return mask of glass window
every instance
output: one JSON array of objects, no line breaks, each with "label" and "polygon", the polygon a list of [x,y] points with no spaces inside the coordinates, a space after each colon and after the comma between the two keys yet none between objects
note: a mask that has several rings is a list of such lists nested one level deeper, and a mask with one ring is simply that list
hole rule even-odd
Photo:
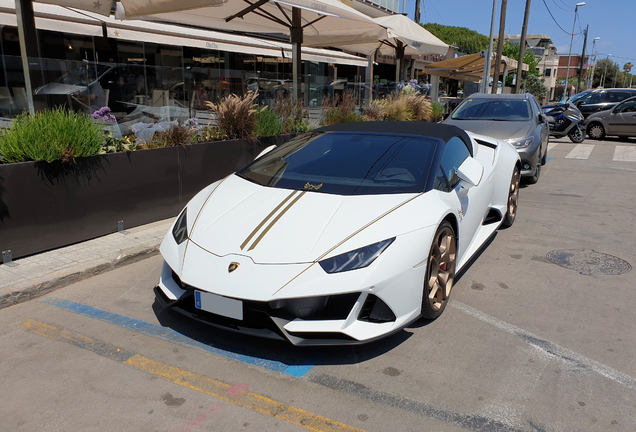
[{"label": "glass window", "polygon": [[599,92],[591,94],[582,100],[583,101],[587,104],[596,104],[603,103],[605,100],[605,93],[607,92]]},{"label": "glass window", "polygon": [[546,68],[545,71],[545,76],[550,77],[551,75],[551,70],[550,68]]},{"label": "glass window", "polygon": [[618,106],[616,112],[619,113],[625,113],[636,112],[636,100],[632,100],[623,103]]},{"label": "glass window", "polygon": [[450,192],[451,189],[447,180],[441,167],[440,167],[437,172],[434,182],[433,187],[433,189],[439,190],[445,192]]},{"label": "glass window", "polygon": [[455,137],[446,142],[440,165],[447,180],[448,178],[448,185],[451,189],[460,181],[456,174],[459,167],[470,155],[469,151],[464,142],[459,137]]},{"label": "glass window", "polygon": [[285,189],[305,190],[342,195],[356,195],[414,193],[423,192],[428,178],[433,155],[438,142],[434,139],[394,135],[355,133],[317,133],[300,137],[274,150],[240,171],[238,175],[258,184]]},{"label": "glass window", "polygon": [[609,91],[609,102],[619,102],[625,99],[627,99],[630,95],[630,93],[622,91]]}]

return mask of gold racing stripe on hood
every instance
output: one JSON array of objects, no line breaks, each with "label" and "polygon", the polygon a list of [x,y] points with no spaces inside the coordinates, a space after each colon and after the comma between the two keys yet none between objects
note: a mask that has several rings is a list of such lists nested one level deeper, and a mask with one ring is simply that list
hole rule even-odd
[{"label": "gold racing stripe on hood", "polygon": [[294,204],[308,191],[303,191],[282,211],[276,216],[276,217],[258,237],[248,250],[249,251],[253,250],[267,233]]},{"label": "gold racing stripe on hood", "polygon": [[[245,240],[241,245],[240,248],[242,251],[250,241],[265,224],[275,214],[280,210],[280,208],[284,206],[292,197],[294,195],[299,191],[295,190],[289,195],[269,214],[252,232]],[[254,248],[252,247],[250,250]]]}]

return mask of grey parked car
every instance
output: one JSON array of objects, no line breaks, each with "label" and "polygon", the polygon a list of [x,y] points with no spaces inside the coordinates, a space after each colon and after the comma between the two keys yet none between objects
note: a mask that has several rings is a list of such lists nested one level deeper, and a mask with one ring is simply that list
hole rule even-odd
[{"label": "grey parked car", "polygon": [[595,139],[601,139],[607,136],[632,137],[636,137],[636,96],[623,101],[612,109],[592,114],[585,121],[584,126],[589,137]]},{"label": "grey parked car", "polygon": [[476,93],[464,100],[444,122],[472,132],[507,141],[514,145],[522,159],[522,168],[521,175],[527,183],[536,183],[539,179],[542,165],[546,164],[549,133],[549,124],[533,94],[488,94]]}]

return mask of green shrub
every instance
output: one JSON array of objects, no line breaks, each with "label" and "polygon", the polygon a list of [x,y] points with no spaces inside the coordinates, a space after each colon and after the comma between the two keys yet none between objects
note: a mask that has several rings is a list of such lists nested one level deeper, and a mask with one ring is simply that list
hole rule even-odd
[{"label": "green shrub", "polygon": [[442,119],[444,112],[445,108],[443,104],[436,102],[432,102],[431,105],[433,121],[439,121]]},{"label": "green shrub", "polygon": [[27,113],[17,116],[11,128],[0,136],[0,151],[4,157],[4,162],[41,161],[52,162],[58,160],[67,162],[79,157],[85,157],[99,154],[105,139],[102,127],[94,123],[87,114],[58,109],[37,112],[33,115]]},{"label": "green shrub", "polygon": [[121,138],[114,138],[111,132],[107,132],[109,133],[105,133],[105,140],[100,151],[100,154],[120,152],[123,151],[134,151],[137,147],[136,138],[134,134],[129,135]]},{"label": "green shrub", "polygon": [[276,112],[270,110],[265,107],[258,110],[256,114],[255,133],[256,137],[265,137],[272,136],[280,134],[282,130],[282,126],[281,121],[278,116]]}]

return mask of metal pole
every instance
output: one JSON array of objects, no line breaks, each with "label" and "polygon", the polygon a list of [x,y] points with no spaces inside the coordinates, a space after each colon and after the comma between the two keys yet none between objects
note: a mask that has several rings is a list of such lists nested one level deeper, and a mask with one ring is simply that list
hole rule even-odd
[{"label": "metal pole", "polygon": [[521,83],[521,79],[523,67],[523,60],[525,53],[525,49],[527,29],[529,17],[530,12],[531,0],[526,0],[526,6],[525,10],[520,43],[520,54],[518,64],[515,91],[518,95],[520,89]]},{"label": "metal pole", "polygon": [[580,86],[582,75],[583,65],[585,56],[585,52],[587,40],[589,26],[590,25],[586,26],[585,35],[582,53],[581,59],[579,67],[578,79],[577,84],[576,91],[578,94]]},{"label": "metal pole", "polygon": [[300,97],[300,87],[299,78],[301,75],[302,62],[301,64],[301,47],[303,40],[303,31],[301,19],[301,9],[294,7],[292,9],[292,26],[290,30],[290,34],[292,46],[292,59],[293,99],[297,101]]},{"label": "metal pole", "polygon": [[[606,61],[605,69],[604,72],[602,82],[602,87],[605,88],[605,81],[607,74],[607,68],[609,61]],[[609,53],[606,59],[607,60],[609,60],[609,57],[613,55]]]},{"label": "metal pole", "polygon": [[[498,81],[499,75],[499,71],[501,60],[504,40],[505,32],[505,25],[507,4],[507,0],[502,0],[502,3],[500,15],[500,23],[498,39],[497,51],[495,61],[493,81],[493,87],[491,93],[496,95],[497,89],[497,83],[494,81]],[[502,94],[503,92],[503,87],[505,87],[505,79],[502,83]]]},{"label": "metal pole", "polygon": [[619,63],[617,62],[613,64],[615,65],[613,66],[617,67],[617,70],[615,74],[614,73],[614,78],[612,88],[616,88],[616,79],[618,74],[620,70]]},{"label": "metal pole", "polygon": [[593,47],[592,51],[594,56],[593,65],[592,63],[591,79],[589,75],[588,78],[588,82],[589,84],[585,87],[589,88],[593,88],[593,82],[594,76],[597,60],[597,49],[596,51],[595,46],[596,40],[600,40],[600,37],[596,37],[593,41]]},{"label": "metal pole", "polygon": [[29,112],[34,115],[34,108],[33,95],[30,71],[29,57],[34,58],[39,57],[39,51],[37,45],[37,35],[35,25],[32,0],[15,0],[15,6],[20,48],[23,71],[25,82],[25,88],[26,96]]},{"label": "metal pole", "polygon": [[575,28],[576,20],[576,16],[578,9],[579,5],[585,5],[584,1],[583,3],[578,3],[575,8],[575,15],[573,24],[573,28],[571,36],[571,41],[567,65],[565,81],[566,81],[565,90],[563,94],[562,99],[563,100],[567,99],[568,95],[568,91],[569,85],[568,81],[569,75],[570,62],[572,47]]},{"label": "metal pole", "polygon": [[493,41],[494,31],[494,27],[496,16],[496,1],[498,0],[493,0],[493,5],[490,31],[488,52],[484,63],[483,80],[482,89],[482,93],[488,93],[488,89],[492,56]]}]

